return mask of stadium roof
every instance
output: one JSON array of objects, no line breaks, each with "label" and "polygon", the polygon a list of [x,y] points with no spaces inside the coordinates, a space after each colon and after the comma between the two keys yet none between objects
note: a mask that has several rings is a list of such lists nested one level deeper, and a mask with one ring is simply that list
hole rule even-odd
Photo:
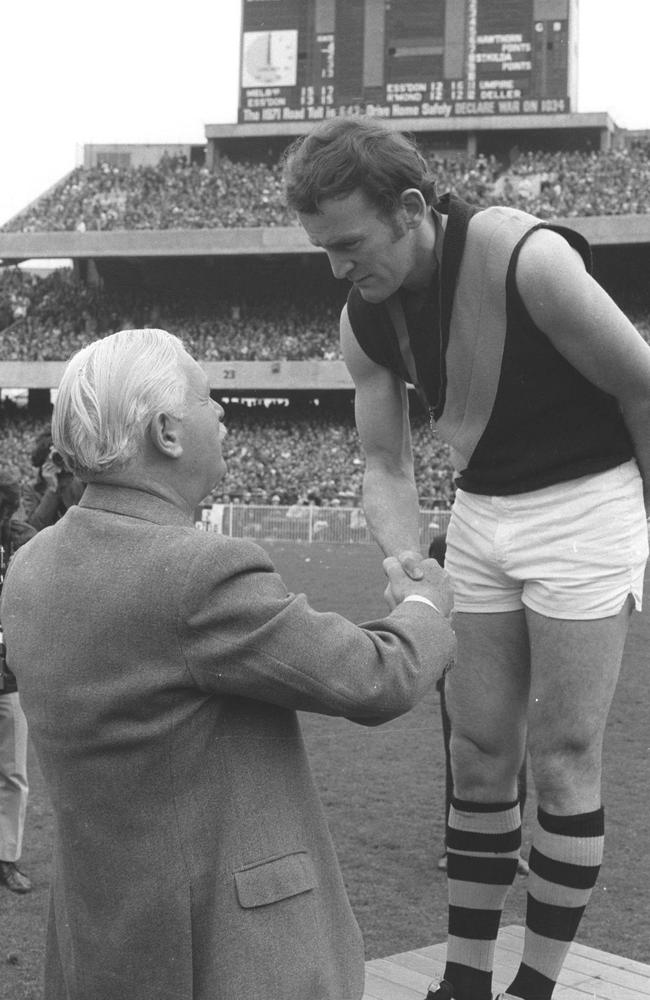
[{"label": "stadium roof", "polygon": [[[591,129],[612,132],[618,127],[607,112],[585,113],[463,116],[433,118],[429,117],[381,119],[385,124],[400,131],[433,133],[446,132],[484,132],[533,131]],[[205,135],[207,140],[289,137],[305,134],[313,128],[315,122],[295,121],[286,122],[213,124],[205,124]]]},{"label": "stadium roof", "polygon": [[[81,232],[71,231],[12,233],[0,233],[0,261],[6,265],[33,259],[167,258],[225,256],[289,255],[324,252],[310,244],[303,230],[298,226],[288,227],[264,227],[176,230],[118,230]],[[594,247],[605,246],[650,244],[650,214],[558,218],[552,221],[571,227],[581,233]]]},{"label": "stadium roof", "polygon": [[200,256],[273,255],[317,252],[299,226],[291,227],[258,227],[202,229],[75,231],[0,233],[0,259],[5,263],[16,263],[27,259],[68,258],[168,258]]}]

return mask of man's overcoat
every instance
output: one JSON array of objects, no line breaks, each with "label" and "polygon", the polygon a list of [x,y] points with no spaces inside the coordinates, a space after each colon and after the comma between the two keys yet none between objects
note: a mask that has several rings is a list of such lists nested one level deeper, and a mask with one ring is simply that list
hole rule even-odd
[{"label": "man's overcoat", "polygon": [[46,1000],[359,1000],[363,989],[363,950],[308,763],[296,713],[300,710],[344,716],[372,726],[409,710],[453,657],[454,637],[447,623],[422,603],[401,605],[382,621],[359,628],[337,615],[312,611],[304,597],[289,594],[263,549],[253,543],[201,532],[175,506],[145,492],[90,484],[79,504],[17,552],[7,577],[1,612],[9,656],[53,807],[56,827],[46,962]]}]

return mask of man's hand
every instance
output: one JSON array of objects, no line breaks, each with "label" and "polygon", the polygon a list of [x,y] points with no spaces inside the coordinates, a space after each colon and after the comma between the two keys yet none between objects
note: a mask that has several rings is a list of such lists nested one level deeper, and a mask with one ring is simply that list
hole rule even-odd
[{"label": "man's hand", "polygon": [[418,594],[432,601],[444,617],[449,617],[453,604],[453,595],[450,578],[434,559],[420,559],[418,567],[422,575],[421,579],[415,580],[406,572],[402,561],[403,553],[399,558],[389,557],[384,560],[383,567],[389,581],[384,594],[391,611],[410,594]]}]

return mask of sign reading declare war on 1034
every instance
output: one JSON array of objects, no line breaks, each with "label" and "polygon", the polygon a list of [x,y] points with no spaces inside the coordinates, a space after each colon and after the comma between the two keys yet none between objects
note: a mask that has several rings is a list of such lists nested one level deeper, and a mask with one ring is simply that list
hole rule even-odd
[{"label": "sign reading declare war on 1034", "polygon": [[[311,78],[316,84],[302,85],[299,78],[298,31],[291,29],[243,32],[240,122],[316,121],[344,114],[365,113],[386,118],[448,118],[452,117],[566,113],[571,110],[568,96],[541,96],[549,91],[540,85],[540,72],[536,71],[535,55],[546,51],[549,31],[558,47],[566,45],[567,21],[531,23],[530,31],[493,34],[469,33],[466,42],[464,77],[454,79],[427,79],[427,70],[431,71],[430,59],[419,57],[411,79],[363,88],[363,101],[346,99],[345,88],[337,79],[342,67],[335,68],[335,34],[316,35],[317,70]],[[544,33],[535,45],[535,32]]]}]

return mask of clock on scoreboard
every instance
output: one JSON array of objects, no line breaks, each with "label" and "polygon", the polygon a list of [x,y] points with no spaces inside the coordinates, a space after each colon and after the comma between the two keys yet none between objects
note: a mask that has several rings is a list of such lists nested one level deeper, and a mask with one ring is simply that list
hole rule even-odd
[{"label": "clock on scoreboard", "polygon": [[242,88],[250,88],[265,86],[296,86],[297,65],[298,31],[293,29],[285,30],[253,31],[244,33],[242,57]]}]

